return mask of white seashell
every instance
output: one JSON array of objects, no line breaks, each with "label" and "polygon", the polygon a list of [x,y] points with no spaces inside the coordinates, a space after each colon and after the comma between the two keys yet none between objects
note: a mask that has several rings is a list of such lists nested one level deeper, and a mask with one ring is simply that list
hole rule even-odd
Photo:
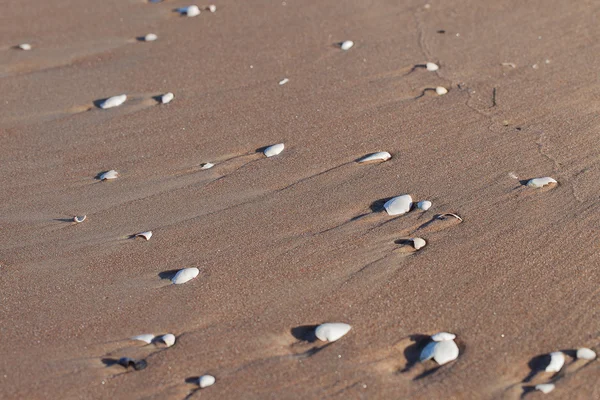
[{"label": "white seashell", "polygon": [[438,95],[443,95],[448,93],[448,90],[446,88],[439,86],[438,88],[437,86],[435,90]]},{"label": "white seashell", "polygon": [[152,236],[152,231],[145,231],[147,232],[142,232],[135,235],[135,237],[142,237],[146,239],[146,241],[150,240],[150,239]]},{"label": "white seashell", "polygon": [[132,337],[131,336],[131,340],[136,340],[146,342],[144,343],[150,344],[152,343],[155,337],[153,334],[143,334]]},{"label": "white seashell", "polygon": [[204,375],[198,378],[198,384],[200,388],[205,388],[211,386],[215,383],[216,380],[214,376],[210,375]]},{"label": "white seashell", "polygon": [[436,64],[431,62],[427,62],[426,65],[426,69],[429,71],[433,72],[438,70],[439,68],[440,67]]},{"label": "white seashell", "polygon": [[26,43],[18,45],[18,49],[19,47],[22,51],[23,50],[27,51],[32,49],[32,46],[30,44]]},{"label": "white seashell", "polygon": [[105,172],[100,175],[99,178],[102,181],[106,180],[110,180],[117,179],[118,177],[118,172],[114,170],[110,170],[110,171]]},{"label": "white seashell", "polygon": [[280,82],[279,80],[279,85],[283,85],[289,82],[289,79],[287,78],[282,79]]},{"label": "white seashell", "polygon": [[413,243],[413,246],[415,250],[418,250],[422,248],[427,244],[425,240],[421,238],[417,237],[412,239]]},{"label": "white seashell", "polygon": [[267,157],[271,157],[280,154],[284,149],[284,145],[283,143],[279,143],[268,147],[264,150],[264,155]]},{"label": "white seashell", "polygon": [[550,177],[543,177],[541,178],[536,178],[532,179],[527,182],[527,186],[534,188],[540,188],[544,186],[552,183],[556,184],[557,182],[556,180]]},{"label": "white seashell", "polygon": [[387,201],[384,205],[384,207],[388,214],[392,216],[395,215],[399,215],[409,212],[413,204],[411,195],[402,195],[393,198]]},{"label": "white seashell", "polygon": [[579,359],[590,360],[594,360],[596,357],[596,353],[592,350],[588,348],[581,348],[577,350],[576,354],[576,358]]},{"label": "white seashell", "polygon": [[76,223],[80,223],[86,220],[86,215],[82,215],[84,216],[74,216],[73,221]]},{"label": "white seashell", "polygon": [[100,108],[105,109],[107,109],[119,106],[125,102],[127,98],[126,94],[121,94],[123,95],[114,96],[107,99],[101,104],[100,103]]},{"label": "white seashell", "polygon": [[453,361],[458,358],[459,352],[458,346],[456,344],[453,340],[446,340],[438,342],[431,342],[435,343],[433,351],[433,358],[439,365],[443,365],[449,362]]},{"label": "white seashell", "polygon": [[167,347],[170,347],[175,344],[176,339],[175,335],[171,334],[166,334],[162,336],[161,336],[159,340],[165,343]]},{"label": "white seashell", "polygon": [[157,40],[158,38],[158,36],[157,35],[153,33],[150,33],[144,36],[144,41],[148,42]]},{"label": "white seashell", "polygon": [[199,15],[201,12],[197,5],[191,5],[190,6],[181,8],[179,10],[180,13],[185,15],[189,17],[193,17]]},{"label": "white seashell", "polygon": [[172,283],[175,284],[182,284],[187,282],[193,279],[198,276],[199,272],[199,269],[194,267],[190,267],[192,268],[185,268],[178,271],[172,279]]},{"label": "white seashell", "polygon": [[554,390],[555,388],[555,384],[551,383],[545,383],[543,384],[539,384],[535,386],[535,389],[542,392],[542,393],[547,394]]},{"label": "white seashell", "polygon": [[210,5],[206,8],[212,13],[216,12],[217,8],[216,5]]},{"label": "white seashell", "polygon": [[350,40],[345,40],[347,41],[342,42],[340,48],[345,51],[346,51],[353,47],[354,46],[354,42]]},{"label": "white seashell", "polygon": [[438,216],[439,219],[442,219],[447,216],[451,216],[457,219],[462,222],[463,222],[463,220],[459,215],[452,213],[445,213]]},{"label": "white seashell", "polygon": [[451,333],[445,332],[439,332],[439,333],[432,335],[431,338],[434,342],[439,342],[449,340],[454,340],[456,337],[456,335]]},{"label": "white seashell", "polygon": [[170,102],[174,99],[174,94],[170,92],[161,96],[161,102],[162,104],[166,104]]},{"label": "white seashell", "polygon": [[387,152],[375,152],[377,153],[370,154],[358,160],[358,163],[364,163],[376,161],[386,161],[390,159],[391,158],[391,154]]},{"label": "white seashell", "polygon": [[425,200],[417,203],[417,208],[422,210],[425,211],[426,211],[431,208],[433,202]]},{"label": "white seashell", "polygon": [[315,331],[315,335],[319,340],[327,342],[332,342],[336,341],[345,335],[351,330],[351,325],[344,323],[325,323],[318,326]]},{"label": "white seashell", "polygon": [[214,165],[213,163],[207,162],[208,163],[204,163],[200,165],[202,170],[204,170],[212,168]]},{"label": "white seashell", "polygon": [[565,358],[564,353],[560,352],[554,352],[550,353],[550,362],[544,371],[548,372],[559,372],[563,366],[565,362]]}]

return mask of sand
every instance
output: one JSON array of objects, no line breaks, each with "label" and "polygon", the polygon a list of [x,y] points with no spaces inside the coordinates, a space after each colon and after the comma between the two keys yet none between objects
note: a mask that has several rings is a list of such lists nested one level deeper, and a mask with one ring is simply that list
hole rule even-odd
[{"label": "sand", "polygon": [[[600,99],[598,93],[598,5],[591,1],[482,1],[424,2],[218,0],[216,12],[187,19],[172,10],[193,3],[178,0],[152,4],[139,0],[22,0],[2,3],[0,74],[2,101],[0,109],[0,355],[0,397],[8,399],[194,399],[402,399],[519,399],[525,386],[548,382],[542,375],[525,384],[531,359],[550,352],[583,347],[598,349],[598,263]],[[460,358],[426,375],[427,366],[417,363],[409,369],[411,339],[441,331],[456,333]],[[589,399],[600,396],[599,362],[567,361],[565,374],[550,396]],[[346,321],[353,330],[330,345],[298,341],[291,329],[329,321]],[[392,218],[380,209],[383,200],[404,193],[433,202],[433,208]],[[170,348],[126,339],[144,333],[177,335],[177,343]],[[183,285],[170,285],[168,271],[199,267],[199,277]],[[429,245],[415,253],[396,252],[398,238],[423,237]],[[384,163],[361,165],[354,160],[384,149],[394,156]],[[124,93],[129,97],[122,106],[101,111],[93,102]],[[127,372],[114,362],[122,357],[147,360],[147,369]],[[558,186],[533,190],[522,183],[539,176],[553,176]],[[255,150],[283,141],[286,151],[268,159]],[[216,385],[196,391],[199,375],[215,375]],[[120,172],[117,180],[100,182],[94,177],[112,168]],[[176,96],[171,103],[159,106],[154,97],[171,91]],[[435,214],[454,212],[464,219],[435,220]],[[151,241],[130,239],[131,234],[151,230]],[[135,39],[151,31],[160,39],[148,44]],[[435,73],[413,66],[428,62],[441,66]],[[440,86],[450,90],[442,97],[422,90]],[[345,39],[356,43],[348,52],[335,45]],[[88,215],[84,223],[72,224],[74,215]],[[31,52],[12,48],[30,42]],[[200,164],[211,161],[215,167],[201,171]]]}]

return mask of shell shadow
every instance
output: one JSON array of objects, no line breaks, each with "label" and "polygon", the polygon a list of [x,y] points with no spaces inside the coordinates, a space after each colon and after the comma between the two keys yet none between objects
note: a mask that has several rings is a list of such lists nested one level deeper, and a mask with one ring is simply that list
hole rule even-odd
[{"label": "shell shadow", "polygon": [[384,204],[388,201],[392,199],[394,197],[388,197],[386,198],[380,199],[375,201],[369,206],[372,212],[381,212],[385,211]]},{"label": "shell shadow", "polygon": [[317,341],[317,338],[315,334],[315,330],[318,325],[303,325],[295,327],[290,330],[291,333],[296,339],[310,343],[313,343]]},{"label": "shell shadow", "polygon": [[110,171],[111,170],[105,170],[100,172],[93,178],[100,181],[102,180],[101,177],[104,174]]},{"label": "shell shadow", "polygon": [[200,377],[198,376],[192,376],[194,377],[189,377],[185,379],[185,383],[197,385]]},{"label": "shell shadow", "polygon": [[411,370],[420,360],[420,356],[422,351],[426,345],[432,341],[431,336],[422,334],[415,334],[408,337],[413,343],[405,348],[404,353],[404,357],[406,358],[407,362],[406,366],[398,372],[405,373]]},{"label": "shell shadow", "polygon": [[175,270],[169,270],[158,273],[158,275],[160,279],[171,280],[176,275],[179,270],[177,269],[173,269]]},{"label": "shell shadow", "polygon": [[119,359],[111,358],[102,358],[101,361],[106,367],[110,367],[114,365],[118,365],[119,363]]},{"label": "shell shadow", "polygon": [[538,373],[544,371],[550,363],[551,357],[549,354],[544,354],[533,357],[528,363],[530,370],[529,374],[522,380],[522,383],[527,383],[531,381]]},{"label": "shell shadow", "polygon": [[398,239],[394,241],[394,243],[399,245],[406,246],[413,246],[414,244],[413,240],[411,239]]},{"label": "shell shadow", "polygon": [[111,97],[107,97],[109,98],[105,98],[94,100],[93,103],[94,106],[99,109],[102,109],[101,105],[107,100]]},{"label": "shell shadow", "polygon": [[74,221],[74,219],[72,218],[54,218],[53,221],[69,223],[73,223]]}]

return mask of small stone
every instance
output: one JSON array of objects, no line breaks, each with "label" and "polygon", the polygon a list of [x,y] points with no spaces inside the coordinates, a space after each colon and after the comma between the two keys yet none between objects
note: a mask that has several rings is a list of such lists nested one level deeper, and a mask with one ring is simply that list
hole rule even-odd
[{"label": "small stone", "polygon": [[417,208],[422,210],[425,211],[426,211],[431,208],[432,204],[432,202],[427,200],[425,200],[417,203]]},{"label": "small stone", "polygon": [[158,36],[157,35],[153,33],[150,33],[144,36],[144,40],[145,42],[149,42],[157,40]]},{"label": "small stone", "polygon": [[195,267],[190,267],[192,268],[185,268],[178,271],[172,279],[172,283],[175,284],[182,284],[187,282],[193,279],[198,276],[199,272],[199,269]]},{"label": "small stone", "polygon": [[549,354],[550,356],[550,362],[546,368],[545,369],[546,372],[555,372],[555,373],[559,372],[562,368],[565,362],[565,357],[564,353],[560,352],[553,352]]},{"label": "small stone", "polygon": [[113,180],[118,178],[118,172],[114,170],[109,170],[109,171],[102,173],[99,177],[100,180],[102,181],[109,180]]},{"label": "small stone", "polygon": [[345,335],[351,330],[351,325],[344,323],[325,323],[318,326],[315,331],[315,334],[318,339],[325,342],[332,342],[336,341]]},{"label": "small stone", "polygon": [[544,177],[540,178],[535,178],[528,181],[527,184],[528,187],[536,188],[540,188],[546,185],[553,184],[557,184],[556,180],[550,177]]},{"label": "small stone", "polygon": [[353,47],[354,46],[354,42],[350,40],[345,40],[347,41],[342,42],[340,46],[341,49],[345,51],[346,51]]},{"label": "small stone", "polygon": [[387,201],[384,205],[386,212],[391,216],[404,214],[410,211],[413,204],[411,195],[402,195],[393,198]]},{"label": "small stone", "polygon": [[267,147],[264,151],[264,155],[267,157],[271,157],[279,154],[284,150],[284,146],[283,142],[278,144],[272,145]]},{"label": "small stone", "polygon": [[116,107],[121,105],[125,102],[127,98],[126,94],[122,94],[122,95],[115,96],[108,98],[105,100],[100,104],[100,108],[105,109]]},{"label": "small stone", "polygon": [[579,359],[589,360],[593,360],[597,357],[596,353],[592,350],[588,348],[579,348],[576,353],[576,358]]},{"label": "small stone", "polygon": [[198,383],[199,387],[202,388],[202,389],[213,385],[216,381],[215,377],[211,375],[204,375],[200,377],[199,376]]},{"label": "small stone", "polygon": [[535,386],[535,389],[542,392],[542,393],[547,394],[551,392],[555,389],[555,384],[551,383],[545,383],[543,384],[539,384]]},{"label": "small stone", "polygon": [[437,71],[439,68],[440,67],[436,64],[431,62],[427,62],[426,65],[426,69],[431,72]]}]

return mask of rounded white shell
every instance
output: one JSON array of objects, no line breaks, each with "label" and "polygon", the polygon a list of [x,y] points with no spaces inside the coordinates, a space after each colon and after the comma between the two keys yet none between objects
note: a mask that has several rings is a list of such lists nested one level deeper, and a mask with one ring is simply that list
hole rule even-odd
[{"label": "rounded white shell", "polygon": [[204,170],[212,168],[215,165],[212,163],[209,162],[201,164],[201,168],[200,169]]},{"label": "rounded white shell", "polygon": [[27,51],[32,49],[32,47],[31,45],[27,43],[24,43],[17,46],[22,50],[23,50]]},{"label": "rounded white shell", "polygon": [[153,334],[142,334],[132,337],[131,336],[131,340],[135,340],[142,341],[148,344],[152,343],[155,337]]},{"label": "rounded white shell", "polygon": [[436,342],[434,350],[433,358],[439,365],[443,365],[458,358],[459,352],[458,346],[456,344],[453,340],[446,340],[444,341]]},{"label": "rounded white shell", "polygon": [[216,12],[217,8],[216,5],[212,4],[214,5],[210,5],[208,6],[208,10],[212,13]]},{"label": "rounded white shell", "polygon": [[150,33],[144,36],[144,41],[148,42],[157,40],[158,36],[157,35],[153,33]]},{"label": "rounded white shell", "polygon": [[198,6],[194,5],[189,5],[191,6],[180,8],[179,10],[181,13],[189,17],[193,17],[199,15],[201,12]]},{"label": "rounded white shell", "polygon": [[539,384],[535,386],[535,389],[542,392],[542,393],[547,394],[554,390],[555,388],[555,384],[551,383],[545,383],[543,384]]},{"label": "rounded white shell", "polygon": [[194,267],[190,267],[192,268],[185,268],[178,271],[172,279],[172,283],[175,284],[182,284],[187,282],[193,279],[198,276],[199,272],[199,269]]},{"label": "rounded white shell", "polygon": [[418,250],[422,248],[427,244],[425,240],[421,238],[417,237],[412,239],[413,243],[413,246],[415,250]]},{"label": "rounded white shell", "polygon": [[161,336],[160,340],[162,341],[169,347],[175,344],[176,339],[175,335],[169,333],[162,336]]},{"label": "rounded white shell", "polygon": [[100,103],[100,108],[105,109],[116,107],[121,105],[125,102],[127,98],[126,94],[122,94],[122,95],[115,96],[108,98],[101,104]]},{"label": "rounded white shell", "polygon": [[216,381],[215,377],[211,375],[204,375],[198,378],[198,384],[200,388],[205,388],[213,385]]},{"label": "rounded white shell", "polygon": [[346,51],[353,47],[354,46],[354,42],[350,40],[345,40],[347,41],[342,42],[340,48],[345,51]]},{"label": "rounded white shell", "polygon": [[443,95],[448,93],[448,90],[446,88],[439,86],[435,88],[435,90],[438,95]]},{"label": "rounded white shell", "polygon": [[440,67],[436,64],[431,62],[427,62],[426,65],[426,69],[429,71],[433,72],[438,70],[439,68]]},{"label": "rounded white shell", "polygon": [[344,323],[325,323],[318,326],[315,331],[315,335],[319,340],[327,342],[332,342],[336,341],[345,335],[351,330],[351,325]]},{"label": "rounded white shell", "polygon": [[114,170],[110,170],[110,171],[105,172],[99,176],[100,181],[116,179],[118,178],[118,172]]},{"label": "rounded white shell", "polygon": [[577,350],[576,355],[577,359],[592,360],[593,360],[597,357],[596,353],[592,350],[588,348],[581,348]]},{"label": "rounded white shell", "polygon": [[142,232],[135,235],[137,237],[142,237],[146,239],[148,242],[152,236],[152,231],[145,231],[147,232]]},{"label": "rounded white shell", "polygon": [[170,92],[161,96],[161,102],[162,104],[166,104],[170,102],[174,99],[174,94]]},{"label": "rounded white shell", "polygon": [[396,215],[400,215],[409,212],[413,204],[411,195],[402,195],[393,198],[387,201],[384,205],[384,207],[387,213],[392,216]]},{"label": "rounded white shell", "polygon": [[527,182],[527,186],[534,188],[540,188],[546,185],[553,183],[557,183],[558,182],[554,179],[550,177],[543,177],[541,178],[536,178],[532,179]]},{"label": "rounded white shell", "polygon": [[84,216],[74,216],[73,221],[76,223],[80,223],[86,220],[86,215],[82,215]]},{"label": "rounded white shell", "polygon": [[287,78],[282,79],[280,82],[279,80],[279,85],[283,85],[289,82],[289,79]]},{"label": "rounded white shell", "polygon": [[559,372],[563,366],[565,362],[565,358],[564,353],[560,352],[554,352],[550,353],[550,362],[544,371],[548,372]]},{"label": "rounded white shell", "polygon": [[432,204],[432,202],[427,200],[425,200],[417,203],[417,208],[421,209],[421,210],[425,211],[431,208]]},{"label": "rounded white shell", "polygon": [[449,340],[454,340],[456,337],[456,335],[451,333],[445,332],[439,332],[439,333],[432,335],[431,338],[434,342],[439,342]]},{"label": "rounded white shell", "polygon": [[391,158],[391,154],[387,152],[383,151],[385,152],[378,152],[364,156],[364,157],[358,160],[359,163],[363,163],[375,161],[386,161],[390,159]]},{"label": "rounded white shell", "polygon": [[284,150],[284,146],[283,142],[278,144],[272,145],[268,147],[264,150],[264,155],[267,157],[271,157],[279,154]]}]

